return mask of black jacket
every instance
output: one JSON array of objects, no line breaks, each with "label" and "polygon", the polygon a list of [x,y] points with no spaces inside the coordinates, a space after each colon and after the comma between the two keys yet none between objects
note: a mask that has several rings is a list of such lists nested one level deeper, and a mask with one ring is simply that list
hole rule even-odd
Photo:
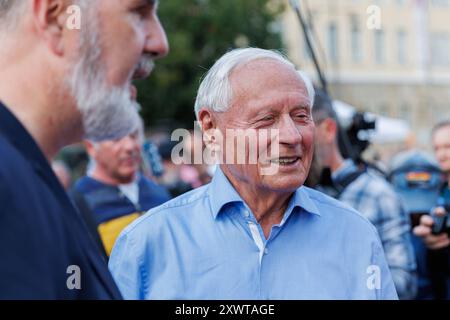
[{"label": "black jacket", "polygon": [[121,296],[96,245],[90,236],[83,221],[55,176],[41,150],[28,132],[6,107],[0,103],[0,299],[120,299]]}]

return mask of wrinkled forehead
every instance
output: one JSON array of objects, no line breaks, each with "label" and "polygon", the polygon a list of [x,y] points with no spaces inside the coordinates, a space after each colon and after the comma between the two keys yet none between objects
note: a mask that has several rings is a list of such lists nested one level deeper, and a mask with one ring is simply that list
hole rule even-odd
[{"label": "wrinkled forehead", "polygon": [[[230,76],[231,87],[233,94],[233,101],[245,99],[263,100],[268,99],[280,92],[286,92],[285,99],[291,101],[295,99],[299,100],[298,103],[306,99],[309,105],[310,100],[306,84],[300,75],[292,66],[273,59],[259,59],[239,66],[234,69]],[[283,97],[278,96],[277,99],[282,99]]]},{"label": "wrinkled forehead", "polygon": [[276,115],[283,113],[304,112],[309,115],[311,114],[311,110],[308,97],[306,95],[296,92],[298,93],[286,93],[281,95],[273,94],[268,94],[258,99],[254,99],[250,101],[247,101],[243,104],[239,106],[242,110],[238,115],[240,119],[255,119],[267,114]]},{"label": "wrinkled forehead", "polygon": [[236,81],[238,79],[244,75],[267,76],[274,75],[281,73],[288,73],[300,79],[300,77],[293,66],[289,64],[273,58],[261,58],[242,63],[237,65],[232,71],[230,75],[231,81],[234,77]]}]

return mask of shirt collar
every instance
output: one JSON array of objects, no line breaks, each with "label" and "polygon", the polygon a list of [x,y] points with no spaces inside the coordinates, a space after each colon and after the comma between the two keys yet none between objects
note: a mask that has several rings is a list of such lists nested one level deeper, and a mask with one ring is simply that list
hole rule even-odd
[{"label": "shirt collar", "polygon": [[223,206],[229,203],[238,202],[244,202],[240,196],[231,184],[227,177],[225,175],[219,166],[216,170],[208,190],[210,202],[214,219],[216,218]]},{"label": "shirt collar", "polygon": [[[230,203],[244,203],[243,200],[225,175],[220,167],[218,167],[210,184],[208,191],[213,217],[216,219],[218,214],[224,206]],[[320,212],[316,205],[310,197],[305,187],[302,186],[295,191],[288,205],[283,222],[286,220],[296,207],[301,208],[310,213],[320,216]]]},{"label": "shirt collar", "polygon": [[296,190],[289,206],[288,205],[288,209],[287,213],[292,205],[292,209],[296,207],[302,208],[303,209],[309,213],[314,214],[318,216],[321,216],[320,211],[314,201],[310,197],[306,187],[302,186]]}]

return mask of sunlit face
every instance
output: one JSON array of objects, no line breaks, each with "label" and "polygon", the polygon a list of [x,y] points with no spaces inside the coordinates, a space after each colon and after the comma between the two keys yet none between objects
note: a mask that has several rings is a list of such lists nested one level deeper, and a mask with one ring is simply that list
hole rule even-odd
[{"label": "sunlit face", "polygon": [[105,141],[97,144],[93,150],[91,155],[95,160],[97,166],[101,167],[102,171],[106,173],[110,178],[120,184],[131,183],[135,178],[140,166],[141,160],[140,136],[136,133],[117,140]]},{"label": "sunlit face", "polygon": [[445,126],[435,131],[432,138],[432,142],[436,158],[439,163],[442,170],[447,173],[450,173],[450,126]]},{"label": "sunlit face", "polygon": [[[314,124],[312,120],[310,100],[304,83],[297,72],[283,63],[269,59],[260,59],[236,68],[232,73],[230,79],[233,91],[233,98],[231,108],[226,112],[217,114],[217,128],[225,134],[225,129],[253,129],[257,131],[274,129],[279,130],[278,139],[259,140],[258,159],[257,164],[234,164],[227,163],[223,164],[224,171],[232,175],[236,180],[248,183],[256,188],[279,192],[292,192],[303,184],[306,178],[310,167],[313,151]],[[274,164],[278,167],[275,174],[262,174],[263,170]],[[269,150],[274,150],[272,144],[278,143],[279,155],[273,154]],[[268,154],[268,158],[260,156]]]},{"label": "sunlit face", "polygon": [[150,59],[155,59],[164,56],[168,53],[168,45],[166,36],[157,15],[157,5],[155,0],[102,0],[98,8],[99,26],[98,25],[102,49],[101,58],[106,70],[106,78],[110,86],[131,86],[131,79],[146,78],[149,74],[152,68],[145,68],[137,69],[139,61],[145,55]]},{"label": "sunlit face", "polygon": [[93,141],[99,141],[120,138],[133,131],[137,128],[139,123],[138,110],[139,106],[136,101],[136,89],[131,84],[131,80],[144,78],[149,75],[153,67],[153,60],[167,54],[168,48],[166,36],[156,14],[156,6],[153,1],[145,0],[102,0],[86,16],[87,22],[81,30],[79,56],[74,64],[67,82],[81,114],[86,138]]}]

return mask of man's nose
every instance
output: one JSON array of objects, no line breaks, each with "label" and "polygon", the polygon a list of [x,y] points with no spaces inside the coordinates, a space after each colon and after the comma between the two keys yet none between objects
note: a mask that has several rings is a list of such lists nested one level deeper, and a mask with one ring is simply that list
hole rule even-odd
[{"label": "man's nose", "polygon": [[154,59],[161,58],[167,55],[169,51],[169,46],[166,34],[164,29],[160,22],[159,17],[158,19],[157,15],[150,25],[147,34],[146,42],[145,47],[145,53],[150,54]]},{"label": "man's nose", "polygon": [[281,121],[279,129],[279,138],[280,144],[292,145],[296,145],[301,143],[302,141],[302,136],[298,126],[293,119],[288,115],[286,115],[281,118]]}]

